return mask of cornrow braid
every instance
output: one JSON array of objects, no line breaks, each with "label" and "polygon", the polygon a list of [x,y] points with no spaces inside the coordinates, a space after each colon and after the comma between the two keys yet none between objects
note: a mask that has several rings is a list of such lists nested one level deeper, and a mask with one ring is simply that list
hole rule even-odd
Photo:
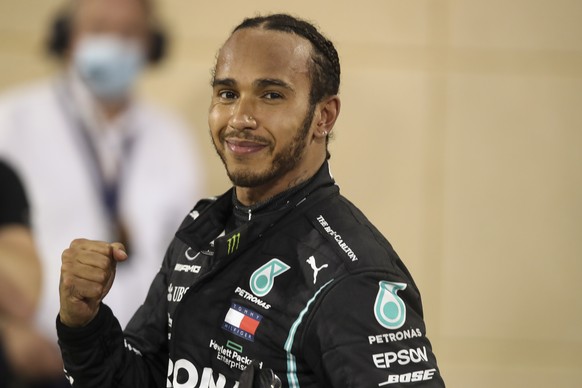
[{"label": "cornrow braid", "polygon": [[282,31],[295,34],[309,40],[313,46],[312,63],[310,70],[312,82],[310,93],[310,104],[316,104],[326,97],[338,94],[340,81],[340,64],[338,54],[332,42],[320,33],[315,26],[304,20],[285,14],[273,14],[266,16],[259,16],[252,18],[247,18],[233,30],[233,33],[241,29],[250,28],[262,28],[268,30]]}]

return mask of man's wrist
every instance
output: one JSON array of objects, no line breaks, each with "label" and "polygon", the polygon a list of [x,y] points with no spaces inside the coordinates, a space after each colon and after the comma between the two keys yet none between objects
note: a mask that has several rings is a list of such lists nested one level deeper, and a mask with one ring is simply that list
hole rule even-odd
[{"label": "man's wrist", "polygon": [[70,328],[81,328],[86,326],[92,322],[98,314],[100,309],[98,307],[94,314],[88,319],[83,321],[76,320],[71,318],[70,315],[61,309],[58,315],[58,318],[63,325]]},{"label": "man's wrist", "polygon": [[57,333],[60,341],[68,342],[80,345],[86,343],[90,343],[100,336],[105,326],[109,324],[112,319],[114,319],[113,314],[108,306],[102,304],[98,310],[94,318],[87,322],[84,326],[72,327],[67,325],[62,321],[62,317],[58,314],[56,321]]}]

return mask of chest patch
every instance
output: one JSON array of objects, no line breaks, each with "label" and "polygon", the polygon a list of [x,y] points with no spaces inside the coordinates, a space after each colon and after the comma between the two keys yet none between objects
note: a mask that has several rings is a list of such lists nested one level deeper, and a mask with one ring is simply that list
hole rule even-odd
[{"label": "chest patch", "polygon": [[221,328],[249,341],[254,342],[255,334],[263,318],[262,315],[250,309],[233,302],[226,314],[224,321]]}]

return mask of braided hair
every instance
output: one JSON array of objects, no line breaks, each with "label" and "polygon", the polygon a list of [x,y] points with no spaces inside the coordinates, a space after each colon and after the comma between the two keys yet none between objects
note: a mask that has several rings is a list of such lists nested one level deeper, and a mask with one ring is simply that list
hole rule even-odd
[{"label": "braided hair", "polygon": [[245,19],[242,23],[235,27],[232,33],[245,28],[259,28],[293,33],[310,41],[313,47],[311,59],[310,74],[312,83],[310,94],[310,103],[313,105],[321,101],[326,97],[338,94],[340,81],[340,66],[338,54],[332,42],[322,35],[315,26],[304,20],[285,14],[274,14],[266,16],[259,16]]}]

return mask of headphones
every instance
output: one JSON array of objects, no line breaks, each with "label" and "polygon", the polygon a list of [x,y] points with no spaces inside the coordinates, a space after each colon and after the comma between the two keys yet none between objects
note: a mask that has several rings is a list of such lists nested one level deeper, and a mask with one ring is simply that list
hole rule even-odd
[{"label": "headphones", "polygon": [[[72,16],[70,10],[64,10],[59,12],[51,23],[48,38],[46,44],[46,48],[49,54],[63,60],[71,42]],[[164,59],[167,51],[168,44],[168,40],[167,36],[160,26],[157,25],[150,28],[149,35],[147,58],[150,65],[158,64]]]}]

